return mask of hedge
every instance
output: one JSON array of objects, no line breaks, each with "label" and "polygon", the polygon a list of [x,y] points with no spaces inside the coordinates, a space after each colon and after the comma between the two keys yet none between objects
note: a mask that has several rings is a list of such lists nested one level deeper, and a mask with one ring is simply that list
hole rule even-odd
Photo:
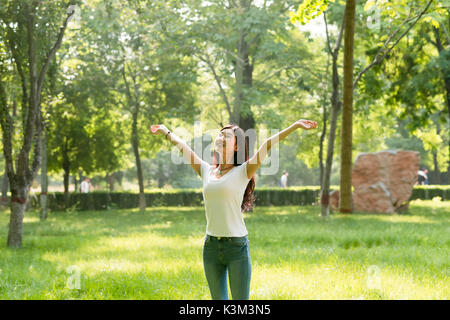
[{"label": "hedge", "polygon": [[439,197],[443,200],[450,200],[450,186],[446,185],[431,185],[427,186],[418,186],[414,187],[412,195],[410,199],[411,200],[419,199],[426,200],[430,200],[434,198],[435,197]]},{"label": "hedge", "polygon": [[[306,187],[290,187],[286,189],[277,187],[271,188],[257,188],[255,191],[255,206],[273,206],[296,205],[309,205],[318,203],[320,192],[320,187],[316,186],[308,186]],[[70,194],[70,202],[69,207],[76,210],[95,210],[137,208],[139,205],[139,194],[135,193],[119,192],[93,192],[88,194],[74,193]],[[169,190],[153,189],[145,193],[146,201],[148,207],[162,206],[203,206],[203,201],[202,188],[197,189],[173,189]],[[439,197],[443,200],[450,200],[450,186],[416,186],[413,190],[411,200],[417,199],[430,200],[435,197]],[[48,198],[47,203],[49,210],[64,210],[64,193],[58,192],[54,193],[48,193]],[[40,203],[38,194],[34,194],[30,196],[31,201],[28,205],[34,208],[40,208]],[[335,185],[330,189],[338,189]]]}]

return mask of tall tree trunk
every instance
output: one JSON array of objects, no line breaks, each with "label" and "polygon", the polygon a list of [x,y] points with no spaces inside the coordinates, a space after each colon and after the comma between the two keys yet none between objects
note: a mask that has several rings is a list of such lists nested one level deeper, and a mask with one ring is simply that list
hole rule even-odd
[{"label": "tall tree trunk", "polygon": [[[255,129],[255,121],[254,116],[251,110],[251,104],[250,99],[247,99],[243,94],[241,102],[241,112],[239,121],[239,125],[245,132],[249,129]],[[242,53],[244,58],[243,81],[243,88],[248,92],[250,91],[253,85],[253,66],[250,62],[248,52],[248,46],[244,40],[244,47],[242,47],[246,50]],[[254,147],[256,143],[256,139],[250,139],[250,137],[246,137],[247,141],[249,145],[249,157],[252,157],[254,152]]]},{"label": "tall tree trunk", "polygon": [[327,150],[327,154],[324,173],[322,185],[321,204],[321,214],[324,218],[329,215],[329,199],[331,179],[332,165],[334,149],[334,145],[335,141],[337,126],[337,122],[340,109],[340,101],[336,101],[332,103],[332,107],[330,117],[330,130],[328,140]]},{"label": "tall tree trunk", "polygon": [[132,143],[133,151],[135,156],[137,172],[139,188],[139,207],[141,212],[144,212],[146,208],[146,203],[144,189],[144,181],[141,161],[139,151],[139,144],[137,128],[137,120],[138,116],[139,106],[136,105],[135,110],[133,113],[132,134]]},{"label": "tall tree trunk", "polygon": [[109,190],[110,192],[114,192],[114,183],[115,177],[114,173],[110,173],[112,174],[108,174],[107,178],[108,182]]},{"label": "tall tree trunk", "polygon": [[353,59],[355,20],[355,0],[347,0],[345,12],[344,43],[344,68],[343,91],[343,108],[341,134],[341,161],[340,184],[340,196],[339,211],[342,213],[348,213],[352,212],[352,123],[353,101]]},{"label": "tall tree trunk", "polygon": [[339,80],[338,69],[337,65],[338,51],[333,55],[332,72],[332,90],[331,103],[330,124],[330,128],[328,140],[326,161],[322,184],[321,199],[321,214],[324,218],[329,215],[329,200],[330,188],[332,165],[334,150],[334,146],[336,134],[338,117],[340,109],[339,92]]},{"label": "tall tree trunk", "polygon": [[158,188],[162,188],[164,185],[165,178],[163,174],[163,166],[162,161],[157,160],[158,171],[157,180],[158,184]]},{"label": "tall tree trunk", "polygon": [[[106,172],[105,179],[106,190],[108,190],[110,191],[109,185],[110,183],[110,174]],[[108,210],[110,206],[112,201],[111,197],[110,192],[106,192],[106,194],[107,204]]]},{"label": "tall tree trunk", "polygon": [[334,151],[334,147],[336,135],[338,117],[341,107],[341,102],[339,99],[339,77],[337,60],[341,46],[343,32],[345,24],[346,15],[344,11],[340,31],[334,48],[332,49],[329,41],[326,14],[324,18],[326,29],[328,48],[332,58],[332,93],[331,97],[330,128],[328,140],[326,161],[323,175],[323,179],[321,182],[321,213],[322,217],[327,217],[329,214],[329,200],[332,166]]},{"label": "tall tree trunk", "polygon": [[[81,187],[81,183],[83,180],[83,174],[82,174],[83,172],[80,168],[78,171],[78,180],[80,181],[80,185]],[[79,186],[77,190],[75,190],[75,192],[79,191],[77,192],[81,192],[81,190]]]},{"label": "tall tree trunk", "polygon": [[319,166],[320,172],[319,178],[321,193],[322,195],[323,186],[324,170],[323,155],[324,143],[325,139],[327,122],[327,118],[328,114],[327,113],[326,103],[325,100],[322,104],[322,109],[323,115],[322,126],[323,124],[322,131],[320,136],[319,151]]},{"label": "tall tree trunk", "polygon": [[[433,179],[432,184],[441,184],[440,177],[441,175],[438,162],[437,155],[437,150],[433,150],[435,151],[432,151],[433,161],[434,166],[433,175]],[[441,132],[439,121],[439,119],[437,119],[436,124],[436,134],[439,136]]]},{"label": "tall tree trunk", "polygon": [[244,53],[246,49],[245,38],[244,32],[241,30],[237,48],[237,56],[235,64],[235,81],[234,98],[232,114],[232,119],[230,119],[230,122],[237,124],[241,123],[240,122],[242,104],[243,94],[243,77],[245,60]]},{"label": "tall tree trunk", "polygon": [[441,184],[440,181],[440,171],[438,162],[437,157],[437,151],[433,151],[432,153],[433,159],[434,168],[433,173],[433,181],[429,182],[429,184],[437,184],[437,185]]},{"label": "tall tree trunk", "polygon": [[[241,30],[237,48],[237,58],[235,64],[235,95],[231,122],[239,125],[245,132],[249,129],[255,129],[255,120],[251,108],[250,100],[245,98],[245,91],[249,92],[253,84],[253,66],[250,62],[249,57],[249,47],[245,38],[245,34],[244,30]],[[251,138],[247,135],[246,139],[249,145],[249,158],[253,155],[256,142],[255,136]]]},{"label": "tall tree trunk", "polygon": [[115,177],[117,178],[118,183],[120,187],[121,188],[122,188],[123,176],[124,176],[123,171],[118,171],[115,173]]},{"label": "tall tree trunk", "polygon": [[2,182],[2,194],[1,198],[0,205],[7,206],[8,203],[7,198],[7,194],[9,187],[9,182],[7,172],[5,167],[5,171]]},{"label": "tall tree trunk", "polygon": [[41,167],[41,192],[40,196],[41,208],[41,214],[40,216],[41,220],[45,220],[47,217],[47,198],[48,186],[47,163],[47,130],[44,128],[43,132],[41,148],[42,159],[41,162],[42,162]]},{"label": "tall tree trunk", "polygon": [[122,75],[125,85],[129,104],[131,108],[132,118],[132,133],[131,142],[135,158],[137,171],[137,175],[139,187],[139,207],[141,212],[145,212],[146,207],[146,203],[144,189],[144,181],[141,161],[139,151],[139,140],[137,126],[137,122],[139,114],[140,107],[139,100],[139,88],[136,79],[136,74],[131,70],[130,72],[133,83],[133,95],[132,95],[130,87],[128,83],[126,74],[125,63],[122,71]]},{"label": "tall tree trunk", "polygon": [[78,183],[77,174],[73,174],[74,190],[73,192],[76,193],[78,189]]},{"label": "tall tree trunk", "polygon": [[66,139],[65,144],[65,145],[62,152],[63,158],[62,167],[64,172],[63,176],[64,186],[64,191],[65,207],[66,209],[70,207],[70,196],[69,189],[70,169],[70,162],[68,154],[68,143]]}]

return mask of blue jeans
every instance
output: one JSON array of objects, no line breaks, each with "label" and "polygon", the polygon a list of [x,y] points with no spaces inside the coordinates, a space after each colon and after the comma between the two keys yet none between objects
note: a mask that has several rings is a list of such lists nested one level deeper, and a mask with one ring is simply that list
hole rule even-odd
[{"label": "blue jeans", "polygon": [[228,271],[231,294],[234,300],[248,300],[249,296],[251,275],[251,263],[249,251],[249,241],[247,236],[242,237],[222,238],[220,239],[206,235],[204,240],[203,251],[203,259],[205,275],[208,283],[212,299],[215,300],[228,300],[227,273]]}]

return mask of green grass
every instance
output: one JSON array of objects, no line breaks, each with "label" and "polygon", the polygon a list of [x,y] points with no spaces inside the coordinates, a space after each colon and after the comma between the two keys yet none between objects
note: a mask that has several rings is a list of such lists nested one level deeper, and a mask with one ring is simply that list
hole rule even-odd
[{"label": "green grass", "polygon": [[[416,200],[411,204],[409,213],[404,215],[333,215],[325,221],[318,216],[319,208],[314,206],[296,207],[259,207],[245,217],[249,234],[252,265],[251,299],[449,299],[450,202]],[[143,214],[135,210],[66,212],[51,213],[47,221],[41,222],[36,212],[27,212],[24,222],[23,248],[15,250],[6,248],[6,242],[9,211],[0,211],[0,299],[211,299],[203,271],[202,256],[202,243],[206,224],[203,207],[151,207]],[[80,289],[69,289],[68,285],[76,273],[69,270],[70,265],[80,271]]]}]

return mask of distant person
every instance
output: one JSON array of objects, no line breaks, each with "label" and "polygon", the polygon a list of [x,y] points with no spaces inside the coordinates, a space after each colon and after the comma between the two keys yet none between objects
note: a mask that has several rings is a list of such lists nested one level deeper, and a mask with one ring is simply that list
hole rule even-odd
[{"label": "distant person", "polygon": [[420,185],[424,185],[428,184],[428,177],[427,175],[428,171],[425,167],[424,169],[418,171],[418,184]]},{"label": "distant person", "polygon": [[280,180],[280,186],[283,188],[287,188],[287,182],[288,172],[285,170],[283,173],[283,174]]},{"label": "distant person", "polygon": [[90,180],[87,176],[82,183],[81,182],[80,189],[81,193],[89,193],[92,187],[91,182],[90,184]]}]

